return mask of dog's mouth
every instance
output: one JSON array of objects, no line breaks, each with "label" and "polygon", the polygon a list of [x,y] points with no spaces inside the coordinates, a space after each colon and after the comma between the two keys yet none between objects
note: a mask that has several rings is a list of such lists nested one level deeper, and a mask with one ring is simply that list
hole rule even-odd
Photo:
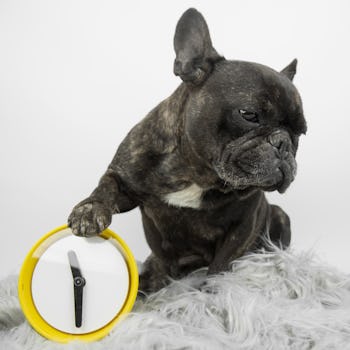
[{"label": "dog's mouth", "polygon": [[[296,176],[296,163],[290,139],[287,133],[279,130],[265,137],[260,136],[254,140],[248,140],[245,144],[235,145],[234,142],[226,147],[220,160],[214,167],[220,178],[228,185],[237,190],[245,190],[249,188],[259,188],[265,191],[276,191],[284,193]],[[236,149],[244,149],[240,153]]]}]

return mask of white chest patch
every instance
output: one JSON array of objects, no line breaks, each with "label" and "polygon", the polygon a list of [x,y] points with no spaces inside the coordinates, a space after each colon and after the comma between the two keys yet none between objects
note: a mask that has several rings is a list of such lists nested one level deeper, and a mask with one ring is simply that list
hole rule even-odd
[{"label": "white chest patch", "polygon": [[204,191],[202,188],[195,184],[193,184],[182,190],[175,192],[167,194],[162,198],[165,202],[174,206],[182,207],[199,208],[201,204],[201,198]]}]

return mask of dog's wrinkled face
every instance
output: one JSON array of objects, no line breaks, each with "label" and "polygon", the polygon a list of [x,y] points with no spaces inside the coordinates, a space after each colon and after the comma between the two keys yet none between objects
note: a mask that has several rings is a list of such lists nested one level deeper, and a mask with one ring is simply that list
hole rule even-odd
[{"label": "dog's wrinkled face", "polygon": [[303,115],[301,99],[292,81],[296,70],[296,59],[280,73],[268,67],[255,63],[226,60],[218,55],[212,45],[204,18],[194,9],[189,9],[178,22],[175,38],[175,50],[177,54],[174,70],[190,87],[190,93],[185,112],[185,135],[188,139],[194,152],[209,166],[215,170],[218,176],[226,185],[235,189],[260,188],[268,191],[277,190],[283,193],[293,180],[296,173],[295,155],[297,150],[299,136],[306,131],[306,124]]},{"label": "dog's wrinkled face", "polygon": [[217,63],[212,73],[200,88],[194,89],[191,93],[186,110],[186,134],[197,154],[211,164],[217,172],[219,177],[236,189],[244,189],[248,187],[259,187],[265,190],[278,190],[282,193],[293,180],[296,172],[295,156],[298,144],[299,135],[305,131],[305,125],[300,98],[294,86],[287,76],[261,65],[245,62],[224,60]]}]

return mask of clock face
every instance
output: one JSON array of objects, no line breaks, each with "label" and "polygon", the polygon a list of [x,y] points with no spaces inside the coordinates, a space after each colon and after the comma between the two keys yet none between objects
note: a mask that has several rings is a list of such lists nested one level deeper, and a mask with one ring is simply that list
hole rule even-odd
[{"label": "clock face", "polygon": [[96,237],[84,238],[74,236],[69,228],[65,227],[44,239],[32,249],[22,269],[28,272],[28,268],[23,268],[30,263],[29,276],[21,271],[19,287],[20,299],[23,310],[33,327],[43,335],[52,339],[49,335],[54,334],[54,340],[60,341],[60,334],[64,335],[65,341],[71,336],[75,339],[80,336],[90,336],[95,332],[99,332],[99,338],[104,327],[110,329],[112,324],[120,314],[129,311],[136,297],[137,285],[135,291],[135,274],[130,271],[135,269],[136,264],[125,251],[125,243],[117,240],[115,236],[106,233]]}]

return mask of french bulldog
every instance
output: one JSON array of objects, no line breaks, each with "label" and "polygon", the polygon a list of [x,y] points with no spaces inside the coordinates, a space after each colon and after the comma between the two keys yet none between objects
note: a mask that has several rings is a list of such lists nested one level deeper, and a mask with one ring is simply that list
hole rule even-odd
[{"label": "french bulldog", "polygon": [[280,207],[268,204],[264,191],[275,191],[284,192],[296,176],[296,158],[299,136],[307,130],[300,96],[292,81],[296,71],[296,59],[280,72],[260,64],[235,60],[227,60],[213,48],[205,18],[195,9],[191,8],[184,13],[177,23],[174,39],[175,54],[174,73],[183,81],[172,95],[158,105],[130,131],[120,145],[112,161],[92,194],[74,207],[67,222],[75,235],[88,237],[99,234],[110,225],[113,214],[126,212],[136,207],[140,207],[145,235],[152,252],[145,262],[140,277],[140,291],[153,292],[165,286],[170,278],[179,278],[201,267],[208,267],[208,274],[215,274],[229,269],[231,262],[246,253],[262,246],[266,235],[276,244],[284,248],[289,247],[291,236],[289,216]]}]

